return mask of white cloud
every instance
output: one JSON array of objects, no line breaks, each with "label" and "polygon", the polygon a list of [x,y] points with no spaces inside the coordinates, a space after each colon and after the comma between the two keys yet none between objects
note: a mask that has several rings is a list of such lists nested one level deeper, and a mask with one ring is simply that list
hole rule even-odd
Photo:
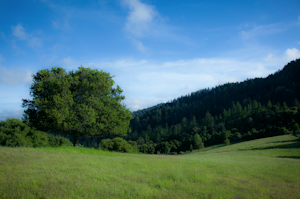
[{"label": "white cloud", "polygon": [[69,57],[66,58],[62,60],[63,64],[68,65],[69,66],[73,64],[73,60]]},{"label": "white cloud", "polygon": [[147,52],[147,48],[145,47],[141,41],[138,41],[133,39],[132,41],[135,47],[141,52],[146,53]]},{"label": "white cloud", "polygon": [[22,25],[19,24],[15,26],[12,26],[13,34],[14,36],[18,37],[18,39],[22,40],[26,40],[28,36],[27,37],[27,32],[26,34],[24,27],[23,29]]},{"label": "white cloud", "polygon": [[0,84],[13,85],[25,83],[26,84],[31,84],[32,82],[32,78],[31,76],[32,72],[30,71],[26,71],[26,72],[19,68],[7,68],[3,66],[0,65]]},{"label": "white cloud", "polygon": [[158,14],[158,13],[154,7],[155,6],[148,5],[144,3],[142,3],[138,0],[123,0],[123,4],[129,8],[129,13],[125,27],[125,31],[126,30],[136,36],[143,36],[144,32],[148,30],[150,25],[153,20]]},{"label": "white cloud", "polygon": [[67,19],[70,17],[66,17],[66,19],[62,20],[64,21],[60,20],[55,21],[53,20],[51,21],[53,28],[60,30],[67,31],[69,31],[71,28],[69,24],[69,20]]},{"label": "white cloud", "polygon": [[[28,41],[28,45],[32,47],[41,47],[42,45],[42,40],[29,34],[25,32],[25,30],[22,25],[19,24],[15,26],[12,26],[13,32],[12,34],[18,38],[20,40],[24,40]],[[15,41],[13,44],[13,48],[16,48]]]},{"label": "white cloud", "polygon": [[149,61],[145,60],[136,61],[132,59],[122,59],[124,60],[119,60],[112,62],[97,62],[99,61],[93,62],[88,62],[82,65],[85,67],[94,68],[101,68],[105,69],[116,68],[128,68],[138,66],[145,66],[146,62],[147,64],[148,62]]},{"label": "white cloud", "polygon": [[284,54],[285,54],[285,58],[287,62],[289,62],[293,60],[298,59],[300,58],[300,51],[298,49],[294,48],[290,49],[287,49]]},{"label": "white cloud", "polygon": [[267,25],[253,26],[255,27],[247,31],[243,30],[239,33],[242,39],[247,40],[257,36],[267,35],[281,32],[283,29],[278,28],[278,25],[276,24],[270,24],[272,25]]},{"label": "white cloud", "polygon": [[36,37],[34,37],[30,39],[29,42],[29,46],[34,47],[38,47],[42,46],[42,40]]}]

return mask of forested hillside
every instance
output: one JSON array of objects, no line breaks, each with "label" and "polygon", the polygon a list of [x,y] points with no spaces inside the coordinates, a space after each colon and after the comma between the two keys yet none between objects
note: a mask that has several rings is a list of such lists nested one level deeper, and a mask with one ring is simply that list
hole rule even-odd
[{"label": "forested hillside", "polygon": [[177,152],[184,151],[224,142],[252,139],[280,134],[293,133],[298,131],[300,122],[298,109],[300,108],[298,100],[300,97],[300,58],[289,63],[281,70],[264,78],[248,79],[242,82],[236,83],[229,83],[209,89],[204,89],[179,98],[174,100],[170,103],[162,104],[147,110],[143,110],[133,113],[134,117],[130,124],[132,132],[125,137],[126,140],[137,141],[140,151],[147,153],[154,153],[158,151],[164,153]]}]

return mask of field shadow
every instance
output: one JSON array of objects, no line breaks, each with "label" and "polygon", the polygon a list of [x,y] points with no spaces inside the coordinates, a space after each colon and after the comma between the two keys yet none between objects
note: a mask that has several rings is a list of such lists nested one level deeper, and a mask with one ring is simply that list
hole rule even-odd
[{"label": "field shadow", "polygon": [[[246,150],[259,150],[276,149],[287,149],[300,148],[300,139],[298,139],[296,140],[283,141],[269,142],[268,144],[272,143],[276,144],[276,143],[279,145],[275,145],[263,147],[255,147],[247,149],[239,149],[243,151]],[[281,143],[286,143],[284,144],[279,144]]]},{"label": "field shadow", "polygon": [[300,159],[300,156],[277,156],[277,158],[287,158]]},{"label": "field shadow", "polygon": [[296,141],[300,142],[297,140],[292,140],[294,141],[288,140],[284,141],[280,141],[268,142],[269,143],[283,143],[294,142],[298,142]]}]

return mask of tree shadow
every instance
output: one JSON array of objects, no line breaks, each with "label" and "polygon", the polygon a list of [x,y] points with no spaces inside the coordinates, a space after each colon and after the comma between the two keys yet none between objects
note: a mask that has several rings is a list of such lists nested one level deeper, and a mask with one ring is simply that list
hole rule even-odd
[{"label": "tree shadow", "polygon": [[[263,147],[258,147],[247,149],[239,149],[243,151],[246,150],[259,150],[276,149],[287,149],[300,148],[300,139],[296,139],[298,140],[282,141],[270,142],[267,144],[274,143],[278,143],[278,145],[269,146]],[[279,144],[281,143],[287,143],[285,144]]]},{"label": "tree shadow", "polygon": [[291,142],[286,144],[282,144],[273,146],[261,147],[249,149],[252,150],[260,150],[275,149],[289,149],[296,148],[300,148],[300,142],[296,141],[298,142]]},{"label": "tree shadow", "polygon": [[300,156],[277,156],[277,158],[287,158],[300,159]]},{"label": "tree shadow", "polygon": [[280,141],[268,142],[269,143],[284,143],[293,142],[297,142],[298,141],[299,143],[299,140],[291,140],[293,141],[289,140],[285,140],[287,141]]}]

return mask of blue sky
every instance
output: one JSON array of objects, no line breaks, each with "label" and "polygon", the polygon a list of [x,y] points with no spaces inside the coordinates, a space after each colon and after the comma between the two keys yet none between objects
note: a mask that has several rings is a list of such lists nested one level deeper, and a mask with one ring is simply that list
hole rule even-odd
[{"label": "blue sky", "polygon": [[195,91],[229,82],[243,81],[248,78],[263,77],[280,69],[290,61],[300,57],[300,0],[275,1],[262,1],[250,0],[237,1],[145,0],[92,0],[88,1],[16,0],[0,0],[0,120],[4,120],[8,117],[21,118],[24,110],[21,106],[23,99],[32,99],[29,93],[29,88],[32,83],[32,75],[43,69],[50,69],[58,66],[64,68],[68,71],[77,70],[80,65],[94,69],[102,70],[114,76],[115,83],[121,87],[126,98],[123,103],[132,111],[149,107],[159,103],[163,103]]}]

